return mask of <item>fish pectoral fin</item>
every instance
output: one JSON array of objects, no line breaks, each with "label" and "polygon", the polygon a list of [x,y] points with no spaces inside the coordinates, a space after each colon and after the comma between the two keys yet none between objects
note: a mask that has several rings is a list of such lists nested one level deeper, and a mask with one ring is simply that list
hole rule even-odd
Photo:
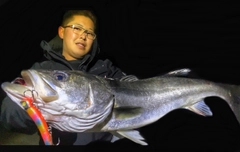
[{"label": "fish pectoral fin", "polygon": [[200,115],[207,116],[211,116],[213,115],[212,112],[209,107],[205,104],[204,100],[202,100],[190,106],[186,107],[185,108],[196,113]]},{"label": "fish pectoral fin", "polygon": [[140,107],[134,107],[127,106],[123,107],[118,107],[113,109],[113,113],[114,113],[116,119],[121,119],[134,117],[140,114],[141,114],[141,112],[142,108]]},{"label": "fish pectoral fin", "polygon": [[121,131],[117,131],[118,134],[133,141],[133,142],[143,145],[149,145],[144,141],[142,140],[145,140],[144,137],[141,136],[139,132],[140,131],[134,130],[123,130],[125,131],[119,130]]}]

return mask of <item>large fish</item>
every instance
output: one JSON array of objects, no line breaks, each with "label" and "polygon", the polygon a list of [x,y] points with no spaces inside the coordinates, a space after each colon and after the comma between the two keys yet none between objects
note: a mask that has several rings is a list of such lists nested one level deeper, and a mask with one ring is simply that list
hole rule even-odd
[{"label": "large fish", "polygon": [[135,77],[127,76],[121,79],[110,79],[84,73],[80,71],[38,70],[29,69],[21,71],[22,79],[18,79],[19,84],[7,82],[2,83],[2,88],[12,100],[24,109],[22,102],[27,97],[32,98],[33,102],[44,118],[49,125],[62,131],[75,132],[110,132],[114,135],[120,138],[127,138],[141,145],[147,145],[147,143],[138,131],[138,128],[148,125],[155,122],[171,111],[176,109],[183,108],[190,110],[200,115],[207,116],[213,115],[210,109],[204,102],[204,98],[212,96],[216,96],[225,100],[229,105],[240,123],[240,87],[235,85],[225,84],[218,83],[201,79],[195,79],[184,77],[178,77],[178,75],[183,75],[189,72],[186,69],[170,72],[164,75],[143,79],[138,79]]}]

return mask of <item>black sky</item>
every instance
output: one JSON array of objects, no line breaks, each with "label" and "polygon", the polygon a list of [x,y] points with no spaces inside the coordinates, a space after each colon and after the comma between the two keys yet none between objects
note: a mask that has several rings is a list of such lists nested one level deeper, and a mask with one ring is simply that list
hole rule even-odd
[{"label": "black sky", "polygon": [[[117,1],[107,0],[95,0],[83,1],[69,0],[66,2],[49,3],[45,0],[39,1],[35,0],[31,1],[17,2],[10,0],[3,5],[0,10],[1,26],[0,33],[2,33],[0,47],[2,52],[1,59],[1,68],[4,72],[1,76],[1,82],[14,78],[22,69],[27,68],[34,62],[42,56],[42,51],[39,44],[41,40],[50,40],[57,34],[57,30],[62,14],[63,10],[70,8],[79,8],[90,7],[94,9],[98,16],[99,20],[98,40],[100,44],[102,54],[110,59],[127,73],[136,75],[142,78],[154,76],[163,72],[183,67],[197,68],[200,75],[209,78],[218,79],[220,75],[223,82],[232,77],[237,78],[239,61],[238,57],[240,28],[240,17],[239,4],[225,0],[217,2],[215,1],[168,1],[146,0]],[[20,6],[14,9],[9,9],[14,5]],[[8,59],[7,66],[5,59]]]}]

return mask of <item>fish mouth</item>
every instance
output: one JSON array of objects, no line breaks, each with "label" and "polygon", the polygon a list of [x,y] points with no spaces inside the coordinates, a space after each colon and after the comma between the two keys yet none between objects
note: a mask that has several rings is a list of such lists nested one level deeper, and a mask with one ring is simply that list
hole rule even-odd
[{"label": "fish mouth", "polygon": [[19,77],[15,79],[10,83],[15,84],[17,84],[29,87],[29,88],[33,88],[34,85],[31,77],[27,72],[23,71],[21,73],[22,77]]},{"label": "fish mouth", "polygon": [[1,86],[4,91],[12,98],[14,98],[14,100],[23,100],[27,97],[32,97],[32,95],[34,95],[29,92],[34,89],[31,88],[33,88],[33,84],[30,78],[28,77],[18,77],[11,82],[6,82],[2,83],[2,85]]},{"label": "fish mouth", "polygon": [[25,80],[23,78],[19,77],[17,78],[11,82],[11,83],[23,85],[26,85]]},{"label": "fish mouth", "polygon": [[32,88],[32,90],[36,92],[38,96],[40,96],[43,101],[48,102],[58,99],[58,94],[56,90],[57,89],[53,87],[55,86],[50,83],[52,82],[47,80],[41,73],[42,72],[38,72],[35,70],[25,70],[21,71],[22,80],[18,80],[17,83],[24,84],[30,88]]},{"label": "fish mouth", "polygon": [[34,79],[30,71],[29,73],[27,70],[24,70],[22,71],[21,72],[22,79],[17,80],[16,83],[20,83],[21,85],[25,85],[30,87],[34,87],[34,82],[33,84],[34,80]]},{"label": "fish mouth", "polygon": [[11,82],[12,83],[8,82],[3,82],[1,86],[4,91],[8,94],[10,94],[10,95],[20,99],[24,99],[23,98],[28,96],[26,92],[26,95],[25,92],[29,90],[29,87],[26,86],[21,84],[18,84]]},{"label": "fish mouth", "polygon": [[31,91],[30,87],[29,87],[25,85],[24,86],[24,81],[22,79],[18,78],[18,80],[14,80],[13,82],[5,82],[1,84],[2,89],[3,89],[8,96],[8,97],[12,99],[12,101],[19,105],[20,107],[24,109],[22,105],[21,106],[21,101],[29,101],[30,98],[30,101],[33,97],[33,93]]},{"label": "fish mouth", "polygon": [[2,83],[1,87],[13,101],[18,102],[25,100],[27,98],[38,99],[34,101],[37,101],[39,98],[41,101],[48,102],[58,99],[58,94],[55,88],[52,88],[55,86],[50,84],[52,83],[46,80],[41,74],[34,70],[23,70],[21,73],[22,78],[21,76],[17,78],[11,82],[6,82]]}]

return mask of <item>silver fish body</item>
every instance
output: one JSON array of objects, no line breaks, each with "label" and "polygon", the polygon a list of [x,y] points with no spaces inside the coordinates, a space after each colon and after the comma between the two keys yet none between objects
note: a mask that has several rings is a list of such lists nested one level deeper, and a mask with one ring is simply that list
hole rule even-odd
[{"label": "silver fish body", "polygon": [[[118,82],[117,87],[114,87],[115,83],[112,87],[114,91],[115,103],[114,110],[113,114],[116,119],[111,119],[108,123],[104,129],[112,130],[121,129],[132,129],[141,127],[145,125],[156,121],[163,116],[169,112],[178,108],[186,108],[195,112],[202,115],[206,115],[191,108],[200,101],[204,109],[209,108],[202,102],[206,97],[213,96],[217,96],[227,101],[233,110],[239,104],[233,105],[235,101],[230,90],[231,86],[228,86],[227,90],[225,86],[204,80],[184,78],[180,77],[154,77],[150,78],[131,82]],[[137,114],[133,117],[129,117],[129,115],[134,115],[132,114]],[[207,115],[212,115],[209,110]],[[236,114],[238,111],[236,108]]]},{"label": "silver fish body", "polygon": [[114,79],[109,79],[93,75],[90,75],[80,71],[65,71],[35,70],[31,69],[29,70],[23,70],[21,73],[26,85],[17,84],[6,82],[1,85],[3,89],[11,99],[21,106],[19,103],[25,96],[33,97],[35,106],[39,109],[49,125],[63,131],[74,132],[110,132],[120,138],[124,137],[142,145],[147,145],[144,139],[136,129],[155,122],[168,113],[173,110],[181,108],[187,109],[204,116],[212,116],[211,109],[204,103],[204,98],[212,96],[216,96],[225,100],[235,114],[240,123],[240,103],[239,99],[240,91],[240,87],[235,85],[222,84],[200,79],[194,79],[179,77],[170,74],[144,79],[139,79],[127,77],[120,80]]}]

